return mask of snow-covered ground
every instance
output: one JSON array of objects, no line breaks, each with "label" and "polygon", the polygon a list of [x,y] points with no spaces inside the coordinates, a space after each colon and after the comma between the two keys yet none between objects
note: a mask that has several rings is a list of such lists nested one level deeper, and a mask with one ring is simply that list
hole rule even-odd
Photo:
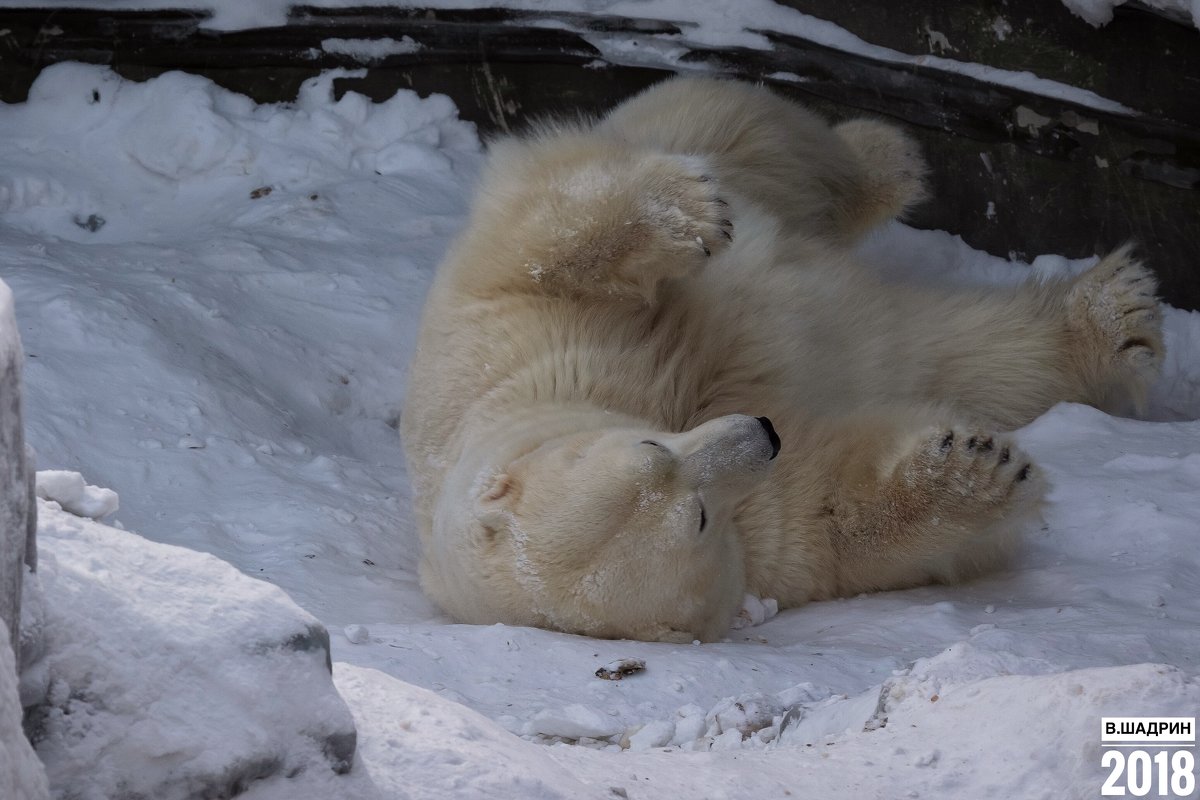
[{"label": "snow-covered ground", "polygon": [[[720,797],[1094,797],[1101,783],[1100,716],[1197,715],[1200,690],[1200,313],[1166,309],[1169,357],[1145,421],[1117,419],[1083,406],[1060,405],[1018,434],[1052,483],[1044,518],[1012,569],[971,584],[865,596],[786,611],[760,625],[731,631],[727,642],[694,646],[592,640],[537,630],[453,625],[420,594],[407,484],[396,431],[422,298],[439,256],[462,223],[480,158],[478,138],[446,98],[404,93],[378,106],[352,93],[334,103],[330,74],[310,82],[292,106],[257,106],[200,78],[174,73],[137,85],[101,68],[67,64],[43,72],[25,105],[0,107],[0,276],[13,288],[24,346],[28,435],[43,469],[72,471],[119,494],[120,506],[105,521],[153,540],[211,553],[280,587],[333,632],[334,680],[359,725],[359,758],[348,777],[321,768],[253,784],[247,798]],[[1079,270],[1087,264],[1044,255],[1029,266],[975,252],[953,236],[892,225],[869,241],[863,256],[895,279],[1000,283]],[[59,473],[43,477],[43,494],[99,515],[116,500]],[[79,559],[62,513],[46,500],[43,546],[54,557]],[[644,659],[647,669],[618,682],[596,679],[595,669],[621,657]],[[287,701],[263,686],[262,703]]]}]

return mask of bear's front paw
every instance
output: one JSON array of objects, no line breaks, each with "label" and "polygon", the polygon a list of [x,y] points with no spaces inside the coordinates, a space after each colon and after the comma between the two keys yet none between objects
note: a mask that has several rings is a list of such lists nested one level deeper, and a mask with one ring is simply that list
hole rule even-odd
[{"label": "bear's front paw", "polygon": [[519,234],[522,271],[543,287],[635,295],[650,302],[661,280],[684,277],[730,245],[734,234],[730,210],[706,161],[699,157],[656,154],[626,154],[618,158],[574,165],[549,184],[548,190],[539,193],[525,219],[529,226]]},{"label": "bear's front paw", "polygon": [[922,508],[938,513],[963,514],[971,515],[985,509],[998,509],[1018,497],[1034,475],[1032,463],[1007,437],[981,430],[962,427],[946,427],[927,435],[910,456],[901,462],[898,478],[901,484],[899,495],[915,511]]},{"label": "bear's front paw", "polygon": [[644,189],[641,199],[643,222],[654,235],[658,250],[687,259],[696,260],[710,257],[727,247],[733,238],[733,224],[730,219],[728,203],[720,197],[718,184],[704,158],[690,156],[665,156],[652,159],[644,176]]}]

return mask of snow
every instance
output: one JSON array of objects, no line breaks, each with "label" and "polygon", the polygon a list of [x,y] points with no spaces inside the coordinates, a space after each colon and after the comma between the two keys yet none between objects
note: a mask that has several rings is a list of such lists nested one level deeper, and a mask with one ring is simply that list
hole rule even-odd
[{"label": "snow", "polygon": [[39,509],[40,592],[44,656],[24,669],[21,689],[35,743],[55,793],[87,800],[124,796],[182,800],[198,796],[222,796],[230,787],[295,771],[331,772],[353,733],[350,713],[333,687],[316,620],[295,606],[277,587],[248,577],[211,555],[157,543],[64,512],[53,502],[42,502]]},{"label": "snow", "polygon": [[[1114,8],[1124,4],[1128,0],[1062,0],[1063,4],[1074,14],[1095,27],[1101,27],[1112,21]],[[1143,5],[1159,10],[1176,19],[1190,21],[1195,27],[1200,28],[1200,0],[1139,0]]]},{"label": "snow", "polygon": [[349,56],[363,63],[371,63],[385,58],[390,55],[410,54],[419,50],[421,45],[408,36],[403,36],[400,40],[384,37],[376,39],[354,39],[332,38],[321,41],[321,48],[324,52]]},{"label": "snow", "polygon": [[[885,699],[878,689],[861,697],[835,701],[803,718],[774,744],[691,753],[641,747],[641,741],[659,739],[663,726],[647,725],[645,738],[620,755],[564,745],[547,748],[516,740],[483,717],[436,694],[391,679],[379,671],[339,664],[334,668],[337,686],[350,700],[362,739],[360,763],[385,791],[412,798],[804,797],[1013,797],[1057,799],[1094,798],[1105,775],[1100,768],[1099,718],[1120,709],[1137,708],[1166,715],[1200,704],[1200,685],[1171,668],[1146,665],[1093,669],[1054,674],[1002,674],[959,683],[944,678],[972,658],[969,647],[960,647],[918,663],[910,675],[890,680]],[[730,743],[742,735],[734,728]]]},{"label": "snow", "polygon": [[[359,764],[379,788],[381,797],[417,800],[524,798],[531,800],[598,800],[612,795],[578,779],[557,760],[552,750],[517,739],[483,716],[423,688],[399,682],[382,672],[340,663],[335,665],[334,675],[337,686],[350,703],[360,735]],[[292,800],[293,795],[269,795],[270,800]],[[251,793],[248,800],[259,800],[259,795]],[[330,796],[314,795],[313,800]]]},{"label": "snow", "polygon": [[[870,797],[1092,797],[1100,784],[1100,715],[1195,714],[1200,626],[1200,313],[1166,309],[1168,359],[1143,421],[1115,418],[1083,406],[1061,404],[1016,435],[1051,483],[1043,518],[1012,568],[967,585],[874,594],[770,614],[769,598],[748,598],[745,627],[705,646],[595,640],[532,629],[452,624],[425,599],[415,582],[416,543],[396,425],[424,293],[440,255],[461,225],[480,160],[478,139],[447,99],[402,92],[378,106],[353,93],[333,101],[330,73],[307,83],[296,104],[262,107],[199,78],[173,73],[136,85],[98,67],[63,64],[44,71],[25,105],[0,106],[0,265],[15,295],[24,346],[28,434],[43,466],[121,495],[109,528],[41,502],[46,610],[47,654],[73,689],[126,669],[114,686],[129,714],[96,721],[121,744],[96,764],[137,765],[187,730],[225,754],[242,745],[225,730],[240,708],[211,665],[189,664],[188,687],[171,683],[148,644],[169,633],[223,648],[221,621],[199,606],[204,581],[172,582],[158,542],[203,551],[278,587],[331,630],[335,683],[360,732],[356,767],[344,777],[313,760],[296,778],[254,782],[247,798],[687,797],[808,795]],[[1028,265],[975,252],[956,237],[894,224],[863,247],[863,258],[895,280],[996,285],[1073,273],[1095,260],[1040,256]],[[40,745],[58,798],[83,790],[82,766],[97,753],[62,736]],[[274,720],[285,714],[274,679],[244,677],[240,704]],[[231,613],[253,632],[285,613],[249,605]],[[619,681],[599,679],[598,667],[639,658],[646,668]],[[104,623],[84,624],[88,605],[110,609]],[[232,582],[230,573],[206,556],[203,567]]]},{"label": "snow", "polygon": [[86,484],[82,475],[76,472],[61,470],[45,470],[35,473],[35,495],[42,499],[55,501],[59,506],[70,513],[80,516],[99,519],[114,513],[119,508],[119,496],[111,490]]},{"label": "snow", "polygon": [[[204,547],[255,575],[271,578],[330,624],[390,618],[396,582],[413,586],[415,557],[394,531],[407,532],[406,489],[395,432],[408,360],[395,343],[412,341],[428,277],[450,234],[460,225],[480,146],[471,127],[457,120],[450,100],[403,93],[379,107],[353,93],[331,102],[332,72],[309,84],[293,107],[260,107],[195,76],[176,74],[143,84],[127,83],[102,68],[65,64],[45,70],[26,105],[0,107],[0,183],[54,182],[59,191],[9,204],[3,211],[5,279],[11,277],[24,337],[27,426],[43,467],[70,470],[121,494],[120,523],[139,532],[157,530],[161,541]],[[321,588],[327,561],[347,578],[341,592]],[[108,220],[95,232],[76,225],[74,218],[90,213]],[[144,349],[145,357],[129,358],[130,347]]]},{"label": "snow", "polygon": [[624,730],[624,726],[619,721],[599,710],[579,704],[571,704],[561,708],[547,708],[535,714],[531,720],[522,727],[522,733],[533,736],[552,737],[575,740],[586,738],[591,739],[603,739],[620,735]]}]

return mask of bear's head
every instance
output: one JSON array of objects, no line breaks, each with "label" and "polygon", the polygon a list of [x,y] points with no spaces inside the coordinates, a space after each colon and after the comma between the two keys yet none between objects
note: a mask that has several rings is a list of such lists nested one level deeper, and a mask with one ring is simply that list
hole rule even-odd
[{"label": "bear's head", "polygon": [[453,490],[444,495],[433,538],[422,563],[422,583],[437,602],[463,621],[533,625],[599,637],[679,641],[718,639],[725,631],[744,593],[742,546],[734,522],[736,508],[765,475],[780,443],[766,418],[733,415],[715,419],[684,433],[671,434],[635,427],[609,427],[559,435],[553,430],[503,462],[476,469],[464,497]]}]

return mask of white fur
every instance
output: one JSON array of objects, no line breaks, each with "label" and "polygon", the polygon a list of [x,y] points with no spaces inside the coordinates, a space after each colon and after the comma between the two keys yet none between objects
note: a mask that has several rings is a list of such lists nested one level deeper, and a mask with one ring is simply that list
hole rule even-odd
[{"label": "white fur", "polygon": [[[923,197],[923,162],[910,139],[883,123],[858,119],[832,128],[815,115],[757,86],[677,78],[646,91],[595,124],[553,125],[494,145],[469,225],[442,264],[428,300],[403,426],[422,544],[421,583],[436,602],[463,622],[536,625],[596,636],[678,640],[719,638],[745,592],[777,598],[782,608],[830,596],[964,578],[999,561],[1038,497],[1036,470],[1000,431],[1024,424],[1059,400],[1119,408],[1136,403],[1163,355],[1152,276],[1122,249],[1076,280],[987,291],[884,286],[853,263],[851,248],[863,233]],[[766,430],[748,414],[770,417],[783,440],[782,454],[772,462]]]}]

